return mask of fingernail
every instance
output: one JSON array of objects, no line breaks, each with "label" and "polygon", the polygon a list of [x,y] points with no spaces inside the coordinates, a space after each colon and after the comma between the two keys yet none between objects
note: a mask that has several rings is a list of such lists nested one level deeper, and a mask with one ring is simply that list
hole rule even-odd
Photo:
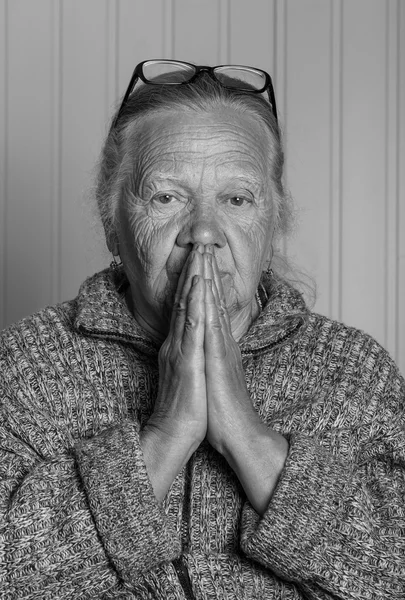
[{"label": "fingernail", "polygon": [[212,264],[212,255],[210,254],[206,254],[207,258],[207,262],[208,261],[211,266]]},{"label": "fingernail", "polygon": [[207,279],[205,280],[209,288],[212,290],[212,281],[211,279]]},{"label": "fingernail", "polygon": [[198,283],[199,279],[199,276],[198,275],[194,275],[192,281],[192,286],[194,286]]}]

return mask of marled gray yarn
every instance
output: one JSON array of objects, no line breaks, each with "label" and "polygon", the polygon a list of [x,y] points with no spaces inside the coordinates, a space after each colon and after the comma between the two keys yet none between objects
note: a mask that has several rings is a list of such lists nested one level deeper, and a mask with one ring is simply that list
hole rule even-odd
[{"label": "marled gray yarn", "polygon": [[261,520],[247,501],[237,479],[219,454],[204,442],[174,482],[162,507],[154,498],[139,443],[139,429],[152,410],[158,382],[157,349],[138,326],[127,309],[109,270],[86,280],[76,300],[44,310],[5,330],[0,337],[0,378],[1,406],[0,441],[0,599],[185,599],[174,561],[183,552],[196,599],[359,599],[405,599],[405,485],[404,382],[385,350],[366,334],[307,311],[300,296],[284,284],[277,284],[264,310],[240,344],[251,398],[263,421],[289,438],[291,452],[265,516]]}]

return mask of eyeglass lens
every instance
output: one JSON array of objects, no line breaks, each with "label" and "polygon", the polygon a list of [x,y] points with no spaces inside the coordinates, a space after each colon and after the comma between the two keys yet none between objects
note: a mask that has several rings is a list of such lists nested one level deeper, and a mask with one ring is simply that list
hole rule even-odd
[{"label": "eyeglass lens", "polygon": [[172,62],[149,61],[143,65],[143,75],[148,81],[152,81],[156,80],[160,83],[183,83],[191,79],[195,73],[195,69],[192,65],[188,65],[184,63],[174,61]]},{"label": "eyeglass lens", "polygon": [[[173,84],[187,82],[195,75],[196,71],[195,67],[178,61],[159,61],[157,60],[144,63],[143,68],[143,74],[146,79],[151,82]],[[252,90],[250,89],[260,90],[264,88],[266,81],[264,73],[252,68],[237,66],[223,66],[214,68],[214,72],[215,76],[223,86],[239,89]]]},{"label": "eyeglass lens", "polygon": [[214,70],[215,75],[219,81],[228,87],[234,87],[240,89],[244,89],[248,90],[252,88],[258,90],[263,89],[266,82],[265,74],[253,69],[237,66],[216,67]]}]

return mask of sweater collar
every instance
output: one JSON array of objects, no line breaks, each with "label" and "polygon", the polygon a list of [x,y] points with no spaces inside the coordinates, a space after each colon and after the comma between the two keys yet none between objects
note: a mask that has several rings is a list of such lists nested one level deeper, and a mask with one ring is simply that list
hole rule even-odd
[{"label": "sweater collar", "polygon": [[[115,272],[111,269],[106,269],[87,279],[81,286],[77,299],[77,310],[74,322],[75,329],[83,334],[104,339],[116,340],[133,345],[146,354],[157,355],[160,345],[135,320],[128,308],[125,299],[125,292],[128,286],[128,282],[122,270]],[[280,278],[263,274],[258,291],[263,310],[239,343],[242,354],[256,354],[281,344],[295,336],[307,318],[308,312],[301,294]]]}]

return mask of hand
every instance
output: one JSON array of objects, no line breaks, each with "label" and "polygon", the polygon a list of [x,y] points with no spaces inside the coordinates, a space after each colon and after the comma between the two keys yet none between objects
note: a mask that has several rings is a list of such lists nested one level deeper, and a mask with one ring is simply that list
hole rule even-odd
[{"label": "hand", "polygon": [[204,266],[205,298],[205,336],[204,340],[206,384],[208,409],[208,423],[207,438],[211,445],[221,453],[225,455],[229,446],[235,443],[238,438],[245,438],[249,432],[254,437],[258,429],[262,427],[260,419],[252,404],[246,384],[240,349],[232,335],[229,317],[226,306],[226,301],[216,260],[209,247],[203,255]]},{"label": "hand", "polygon": [[216,261],[209,248],[196,247],[192,252],[183,270],[178,284],[169,335],[162,346],[159,356],[159,390],[154,412],[140,437],[147,469],[157,498],[162,500],[176,476],[205,436],[214,448],[224,456],[237,475],[253,507],[261,514],[265,511],[284,464],[288,449],[287,441],[280,435],[265,426],[254,409],[246,385],[240,350],[232,334],[220,277]]},{"label": "hand", "polygon": [[169,333],[159,352],[159,389],[153,415],[148,423],[149,427],[153,425],[166,433],[175,437],[179,435],[184,436],[193,444],[197,446],[205,438],[207,420],[206,401],[204,338],[205,326],[203,267],[203,259],[200,250],[193,250],[183,268],[177,287]]},{"label": "hand", "polygon": [[157,498],[162,499],[179,471],[205,437],[207,426],[207,411],[204,342],[205,329],[204,288],[202,247],[196,247],[190,254],[180,276],[176,293],[169,333],[159,352],[159,388],[154,410],[140,437],[147,469]]},{"label": "hand", "polygon": [[204,255],[205,299],[205,337],[204,341],[208,414],[207,439],[225,458],[236,474],[251,504],[260,515],[264,514],[284,466],[288,451],[288,442],[284,437],[263,424],[253,406],[247,389],[239,347],[233,338],[222,285],[215,258],[208,250]]}]

